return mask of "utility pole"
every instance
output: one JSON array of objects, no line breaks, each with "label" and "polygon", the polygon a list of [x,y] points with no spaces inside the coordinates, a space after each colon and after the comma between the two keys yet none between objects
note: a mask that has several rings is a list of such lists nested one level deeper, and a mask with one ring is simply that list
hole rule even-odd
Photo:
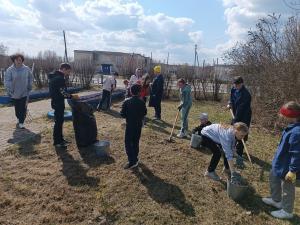
[{"label": "utility pole", "polygon": [[167,64],[168,66],[169,58],[169,53],[168,51],[167,60]]},{"label": "utility pole", "polygon": [[196,64],[197,50],[197,44],[195,44],[194,57],[194,75],[196,71]]},{"label": "utility pole", "polygon": [[195,48],[194,59],[194,75],[196,79],[197,72],[196,67],[200,68],[198,67],[200,66],[199,63],[198,55],[197,48],[197,44],[195,44]]},{"label": "utility pole", "polygon": [[152,67],[152,53],[151,51],[150,60],[149,73],[149,74],[153,74],[151,73]]},{"label": "utility pole", "polygon": [[168,51],[167,60],[167,75],[169,72],[169,53]]},{"label": "utility pole", "polygon": [[65,31],[63,30],[64,43],[65,49],[65,55],[64,58],[65,56],[65,61],[68,62],[67,48],[66,42]]}]

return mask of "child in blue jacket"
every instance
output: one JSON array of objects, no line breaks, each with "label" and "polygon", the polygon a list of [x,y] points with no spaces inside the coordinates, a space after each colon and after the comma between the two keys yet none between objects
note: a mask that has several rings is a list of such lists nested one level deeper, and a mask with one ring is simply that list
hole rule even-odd
[{"label": "child in blue jacket", "polygon": [[261,200],[266,204],[270,205],[278,209],[278,210],[270,212],[273,217],[284,219],[289,219],[293,217],[293,213],[295,197],[295,187],[296,179],[300,179],[300,104],[295,102],[291,101],[281,107],[280,114],[289,124],[283,132],[281,139],[274,157],[272,163],[272,168],[270,174],[270,188],[271,196]]}]

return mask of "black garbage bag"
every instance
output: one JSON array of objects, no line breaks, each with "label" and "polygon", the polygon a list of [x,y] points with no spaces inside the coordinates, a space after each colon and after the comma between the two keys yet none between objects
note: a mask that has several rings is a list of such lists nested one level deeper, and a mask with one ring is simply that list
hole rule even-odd
[{"label": "black garbage bag", "polygon": [[97,126],[95,117],[93,113],[94,113],[93,107],[87,103],[73,100],[72,99],[69,103],[72,109],[73,123],[74,130],[75,134],[76,143],[78,147],[86,147],[93,144],[98,141],[97,138]]}]

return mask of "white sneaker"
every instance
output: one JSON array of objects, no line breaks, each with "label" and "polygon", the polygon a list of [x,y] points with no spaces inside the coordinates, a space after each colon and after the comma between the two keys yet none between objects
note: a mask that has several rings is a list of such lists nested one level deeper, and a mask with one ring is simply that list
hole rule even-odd
[{"label": "white sneaker", "polygon": [[22,129],[26,128],[25,127],[23,123],[19,123],[18,126],[18,128]]},{"label": "white sneaker", "polygon": [[204,175],[205,176],[211,179],[216,181],[220,181],[221,180],[219,176],[217,175],[215,171],[211,172],[206,171]]},{"label": "white sneaker", "polygon": [[266,204],[274,207],[278,209],[281,209],[282,207],[282,202],[277,202],[272,199],[273,198],[267,197],[266,198],[262,198],[262,201]]},{"label": "white sneaker", "polygon": [[191,138],[191,137],[188,132],[186,132],[184,133],[185,137],[190,138]]},{"label": "white sneaker", "polygon": [[184,138],[185,136],[185,134],[184,133],[180,131],[181,132],[177,134],[177,137],[180,138]]},{"label": "white sneaker", "polygon": [[291,213],[286,212],[285,210],[281,209],[282,210],[273,211],[272,210],[271,215],[276,218],[283,219],[289,219],[293,218],[293,214]]}]

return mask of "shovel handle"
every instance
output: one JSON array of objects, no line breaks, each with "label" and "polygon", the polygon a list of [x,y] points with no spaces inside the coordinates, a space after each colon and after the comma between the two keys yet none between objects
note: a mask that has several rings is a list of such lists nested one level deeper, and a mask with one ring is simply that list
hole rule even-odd
[{"label": "shovel handle", "polygon": [[[249,161],[251,164],[252,166],[253,164],[249,153],[245,142],[243,138],[242,141],[242,142],[247,156]],[[230,112],[233,119],[234,119],[234,115],[232,109],[230,109]]]},{"label": "shovel handle", "polygon": [[176,115],[175,120],[173,124],[173,125],[169,139],[170,140],[171,140],[175,126],[178,119],[179,114],[179,110],[178,110]]}]

